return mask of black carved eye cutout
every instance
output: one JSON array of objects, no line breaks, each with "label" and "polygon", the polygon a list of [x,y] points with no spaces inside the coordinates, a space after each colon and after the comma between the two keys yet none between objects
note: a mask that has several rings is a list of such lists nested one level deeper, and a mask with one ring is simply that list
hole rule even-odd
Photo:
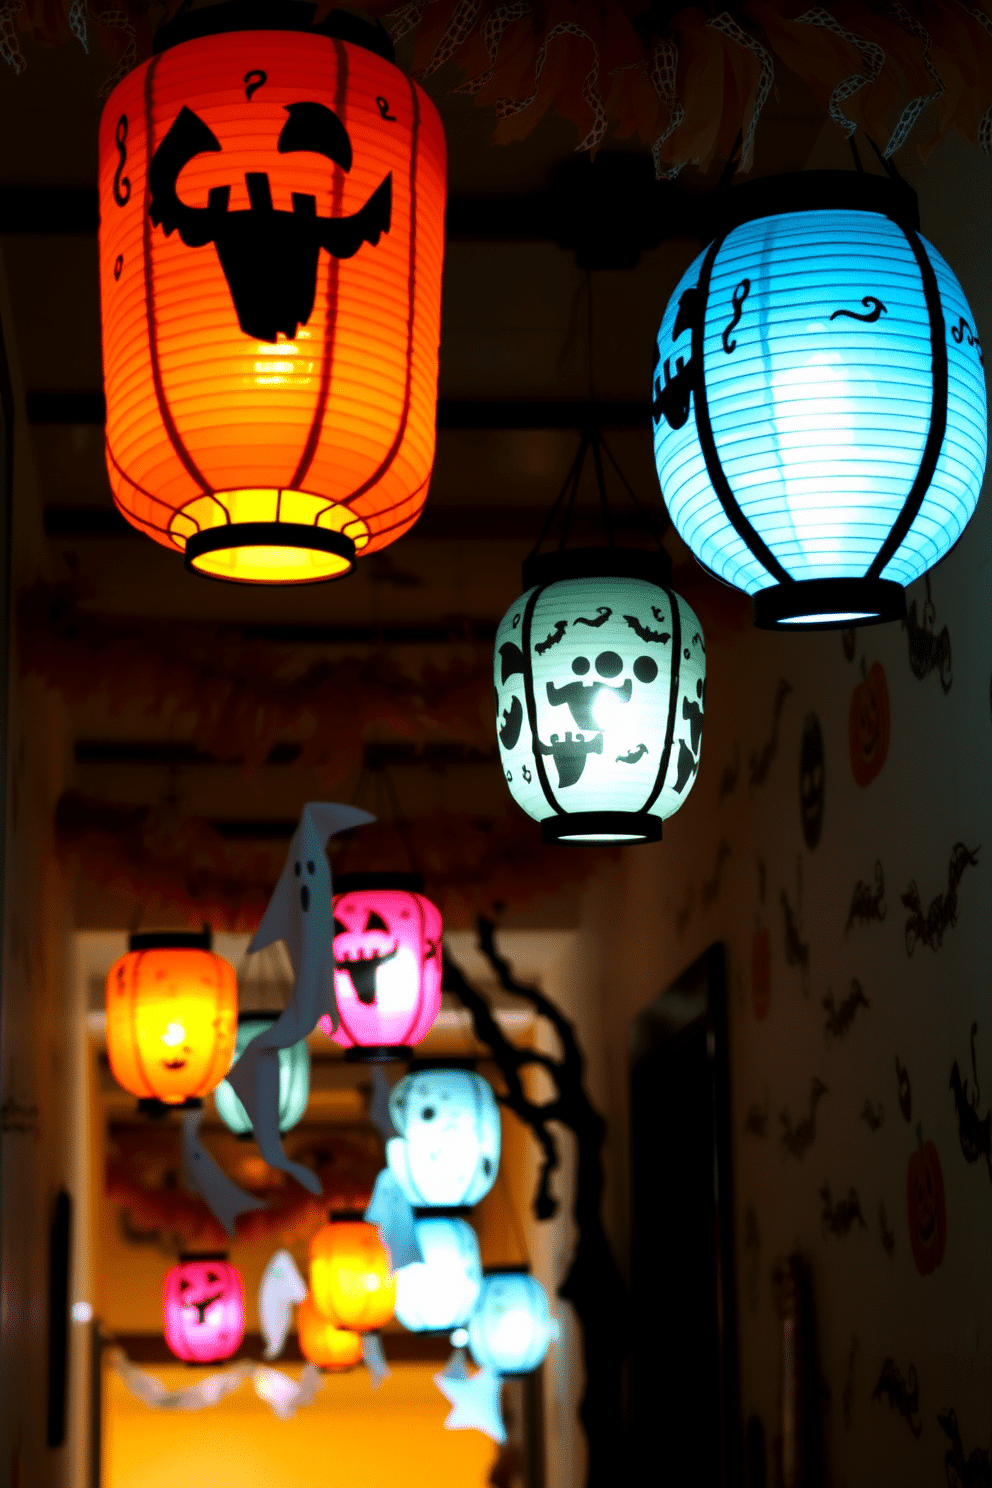
[{"label": "black carved eye cutout", "polygon": [[315,873],[314,863],[311,861],[307,861],[307,868],[308,872],[311,876]]},{"label": "black carved eye cutout", "polygon": [[219,1281],[219,1277],[217,1273],[211,1270],[207,1271],[207,1280],[208,1284],[215,1284]]},{"label": "black carved eye cutout", "polygon": [[598,674],[603,677],[612,678],[618,675],[623,669],[623,659],[614,651],[604,651],[597,656],[595,665]]},{"label": "black carved eye cutout", "polygon": [[342,923],[337,917],[334,917],[333,926],[333,934],[335,937],[341,934],[347,933],[347,926]]},{"label": "black carved eye cutout", "polygon": [[299,878],[301,875],[301,864],[297,861],[294,865],[294,872],[296,877]]},{"label": "black carved eye cutout", "polygon": [[425,1106],[421,1112],[421,1116],[424,1121],[430,1121],[434,1119],[436,1113],[434,1108],[431,1106]]},{"label": "black carved eye cutout", "polygon": [[654,681],[658,673],[657,663],[651,657],[643,656],[636,659],[632,667],[635,678],[643,684],[648,684]]},{"label": "black carved eye cutout", "polygon": [[365,927],[365,932],[376,930],[388,933],[388,928],[385,922],[382,918],[376,911],[372,910],[368,916]]},{"label": "black carved eye cutout", "polygon": [[181,1292],[188,1290],[191,1284],[186,1278],[181,1278],[179,1284],[179,1288]]},{"label": "black carved eye cutout", "polygon": [[586,657],[578,656],[572,661],[572,672],[579,676],[582,676],[589,672],[590,662]]}]

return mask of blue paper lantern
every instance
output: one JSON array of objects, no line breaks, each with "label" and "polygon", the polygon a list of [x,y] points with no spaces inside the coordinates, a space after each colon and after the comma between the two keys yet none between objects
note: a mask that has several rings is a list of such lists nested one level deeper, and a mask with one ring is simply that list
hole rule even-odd
[{"label": "blue paper lantern", "polygon": [[[284,1133],[295,1127],[307,1110],[310,1088],[310,1055],[306,1041],[279,1050],[279,1131]],[[252,1124],[247,1112],[226,1078],[215,1088],[214,1097],[217,1113],[229,1129],[239,1136],[251,1136]],[[239,1016],[235,1055],[236,1060],[251,1040],[277,1020],[278,1014],[243,1014]]]},{"label": "blue paper lantern", "polygon": [[490,1083],[474,1072],[460,1069],[422,1069],[401,1079],[390,1093],[388,1114],[398,1135],[386,1143],[387,1164],[409,1202],[416,1208],[445,1208],[472,1207],[489,1192],[498,1174],[501,1146],[501,1123],[499,1109]]},{"label": "blue paper lantern", "polygon": [[402,1267],[396,1271],[396,1317],[406,1329],[416,1332],[449,1332],[466,1324],[475,1310],[482,1284],[482,1267],[476,1231],[464,1220],[453,1217],[429,1217],[417,1221],[415,1227],[424,1261]]},{"label": "blue paper lantern", "polygon": [[728,226],[685,272],[665,311],[657,341],[653,411],[657,471],[673,523],[704,568],[753,597],[755,623],[765,628],[842,626],[898,618],[904,611],[903,589],[939,561],[959,538],[978,501],[987,455],[986,392],[983,357],[971,310],[951,268],[917,230],[915,196],[902,184],[867,174],[812,172],[733,191]]},{"label": "blue paper lantern", "polygon": [[705,688],[705,646],[702,627],[694,612],[667,584],[664,556],[637,549],[569,550],[529,559],[524,566],[525,593],[507,610],[496,635],[494,673],[500,758],[507,784],[518,805],[541,825],[544,841],[565,843],[646,842],[661,838],[663,821],[681,807],[694,783],[701,753]]},{"label": "blue paper lantern", "polygon": [[559,1337],[559,1325],[551,1316],[547,1294],[541,1284],[526,1271],[516,1269],[494,1270],[484,1277],[478,1305],[468,1325],[469,1347],[476,1365],[490,1368],[501,1375],[517,1375],[531,1372],[543,1361],[551,1341]]}]

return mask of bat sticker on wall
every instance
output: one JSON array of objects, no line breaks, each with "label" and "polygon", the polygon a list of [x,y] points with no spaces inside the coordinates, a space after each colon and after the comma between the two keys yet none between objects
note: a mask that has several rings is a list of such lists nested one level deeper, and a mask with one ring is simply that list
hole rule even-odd
[{"label": "bat sticker on wall", "polygon": [[808,986],[810,951],[809,942],[804,942],[801,938],[796,916],[784,889],[781,893],[781,902],[784,920],[784,945],[786,962],[790,966],[798,966],[801,972],[804,996],[808,994]]},{"label": "bat sticker on wall", "polygon": [[845,1428],[848,1432],[852,1427],[855,1398],[855,1366],[858,1349],[858,1339],[856,1335],[852,1335],[848,1357],[842,1401],[843,1419]]},{"label": "bat sticker on wall", "polygon": [[951,1443],[945,1454],[945,1471],[948,1488],[992,1488],[992,1454],[984,1448],[974,1448],[969,1456],[965,1457],[960,1431],[955,1410],[950,1409],[937,1413],[937,1420]]},{"label": "bat sticker on wall", "polygon": [[840,1239],[846,1238],[855,1222],[863,1229],[867,1228],[857,1192],[853,1186],[849,1187],[847,1196],[833,1203],[830,1185],[826,1184],[818,1190],[822,1202],[821,1219],[821,1226],[825,1238],[831,1234]]},{"label": "bat sticker on wall", "polygon": [[880,1202],[879,1209],[879,1220],[880,1236],[883,1248],[890,1260],[893,1256],[895,1251],[896,1238],[894,1232],[888,1223],[884,1202]]},{"label": "bat sticker on wall", "polygon": [[801,1161],[816,1138],[816,1113],[818,1104],[828,1090],[818,1077],[814,1077],[811,1081],[807,1115],[793,1126],[791,1115],[787,1107],[779,1113],[779,1120],[782,1127],[781,1143],[784,1152],[790,1153],[796,1160]]},{"label": "bat sticker on wall", "polygon": [[880,1129],[884,1121],[884,1110],[883,1105],[880,1101],[876,1107],[870,1099],[866,1097],[860,1114],[860,1119],[864,1120],[870,1132],[875,1133]]},{"label": "bat sticker on wall", "polygon": [[833,994],[830,990],[822,1000],[822,1005],[825,1011],[825,1035],[828,1048],[832,1038],[844,1039],[853,1024],[859,1008],[870,1009],[871,1005],[858,980],[852,978],[850,993],[836,1006]]},{"label": "bat sticker on wall", "polygon": [[721,776],[718,794],[718,801],[721,802],[735,790],[739,781],[741,766],[740,744],[735,742],[734,759],[725,766]]},{"label": "bat sticker on wall", "polygon": [[731,855],[731,848],[726,839],[722,839],[718,845],[713,874],[709,879],[703,881],[701,888],[701,902],[704,909],[715,901],[720,892],[723,864]]},{"label": "bat sticker on wall", "polygon": [[912,672],[920,680],[924,680],[931,671],[937,671],[945,696],[950,690],[953,682],[950,637],[946,624],[938,634],[934,630],[936,613],[932,598],[930,577],[928,573],[925,577],[927,599],[923,607],[921,620],[917,620],[917,601],[913,599],[902,621],[902,627],[908,631],[908,654]]},{"label": "bat sticker on wall", "polygon": [[980,844],[973,852],[960,841],[953,848],[948,867],[948,885],[946,893],[935,895],[924,915],[915,879],[900,899],[909,912],[905,927],[906,953],[912,957],[916,944],[920,942],[935,951],[941,946],[945,931],[957,925],[958,889],[967,866],[977,866]]},{"label": "bat sticker on wall", "polygon": [[878,1381],[872,1395],[873,1402],[880,1402],[883,1398],[887,1399],[891,1409],[895,1410],[903,1417],[914,1437],[919,1438],[923,1429],[919,1406],[919,1391],[916,1368],[911,1362],[905,1379],[892,1357],[887,1357],[883,1362]]},{"label": "bat sticker on wall", "polygon": [[912,1107],[912,1100],[910,1079],[907,1069],[902,1066],[897,1055],[895,1063],[898,1085],[898,1094],[900,1109],[907,1123],[911,1123]]},{"label": "bat sticker on wall", "polygon": [[876,860],[875,869],[875,884],[873,888],[863,880],[858,880],[855,885],[845,929],[846,935],[854,925],[865,925],[874,921],[882,922],[888,913],[885,898],[884,871],[880,860]]},{"label": "bat sticker on wall", "polygon": [[974,1022],[971,1028],[971,1053],[974,1084],[973,1094],[969,1095],[967,1079],[962,1081],[957,1060],[953,1064],[950,1076],[949,1088],[953,1091],[961,1148],[966,1161],[973,1164],[984,1157],[992,1181],[992,1108],[980,1119],[977,1109],[980,1101],[980,1089],[977,1076],[975,1043],[978,1024]]},{"label": "bat sticker on wall", "polygon": [[771,727],[769,737],[760,750],[751,753],[749,760],[749,779],[752,786],[763,785],[778,751],[780,721],[785,702],[793,690],[790,683],[784,679],[780,679],[773,704]]},{"label": "bat sticker on wall", "polygon": [[745,1120],[745,1131],[758,1138],[764,1138],[767,1134],[767,1130],[770,1113],[770,1106],[767,1094],[763,1106],[754,1101],[750,1106]]}]

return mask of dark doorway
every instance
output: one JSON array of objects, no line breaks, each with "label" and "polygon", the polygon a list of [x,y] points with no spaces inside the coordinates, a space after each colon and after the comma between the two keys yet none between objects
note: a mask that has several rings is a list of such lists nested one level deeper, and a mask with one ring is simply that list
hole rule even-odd
[{"label": "dark doorway", "polygon": [[707,1488],[740,1488],[742,1472],[731,1168],[728,1031],[724,950],[714,944],[632,1022],[630,1056],[632,1197],[633,1207],[632,1279],[639,1323],[633,1363],[634,1447],[639,1483]]}]

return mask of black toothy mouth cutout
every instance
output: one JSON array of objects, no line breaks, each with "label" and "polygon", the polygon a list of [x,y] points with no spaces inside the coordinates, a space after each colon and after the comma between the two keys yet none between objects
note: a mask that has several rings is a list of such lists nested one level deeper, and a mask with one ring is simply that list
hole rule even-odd
[{"label": "black toothy mouth cutout", "polygon": [[376,979],[379,968],[394,958],[398,952],[398,944],[384,954],[375,953],[365,956],[360,949],[354,957],[345,955],[340,959],[335,955],[334,963],[336,970],[348,972],[357,997],[362,1004],[368,1006],[374,1004],[376,996]]},{"label": "black toothy mouth cutout", "polygon": [[547,698],[552,706],[568,705],[572,718],[577,728],[589,731],[596,731],[602,729],[592,712],[601,693],[612,693],[620,703],[628,704],[632,696],[632,681],[628,677],[620,687],[612,687],[604,683],[583,684],[580,680],[559,687],[552,681],[547,682]]}]

